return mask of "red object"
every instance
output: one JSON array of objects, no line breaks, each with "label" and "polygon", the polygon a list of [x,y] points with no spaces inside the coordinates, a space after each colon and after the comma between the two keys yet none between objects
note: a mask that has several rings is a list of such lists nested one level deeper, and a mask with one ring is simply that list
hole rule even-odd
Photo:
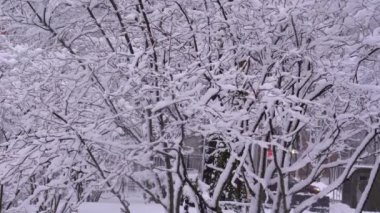
[{"label": "red object", "polygon": [[267,157],[268,159],[272,159],[273,157],[273,151],[270,146],[267,150]]}]

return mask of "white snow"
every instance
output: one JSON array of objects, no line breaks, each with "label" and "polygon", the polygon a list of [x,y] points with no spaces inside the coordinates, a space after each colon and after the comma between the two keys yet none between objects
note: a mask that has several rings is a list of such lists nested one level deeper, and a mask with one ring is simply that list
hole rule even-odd
[{"label": "white snow", "polygon": [[[120,208],[121,210],[121,205],[117,203],[91,203],[87,202],[80,205],[78,213],[121,213]],[[143,203],[132,203],[130,207],[131,213],[166,213],[164,208],[160,205],[151,203],[147,204]],[[347,205],[342,203],[335,203],[330,205],[330,213],[353,213],[356,211]],[[234,211],[230,210],[223,210],[223,213],[235,213]],[[190,213],[196,213],[196,211],[190,208]],[[270,213],[271,211],[270,209],[266,209],[265,212]],[[375,213],[371,212],[365,211],[362,213]],[[305,211],[305,213],[310,213],[310,211]]]},{"label": "white snow", "polygon": [[[120,204],[116,203],[93,203],[87,202],[80,205],[78,213],[121,213],[121,209],[122,207]],[[161,206],[157,204],[153,204],[151,203],[147,204],[143,203],[134,203],[130,205],[130,209],[132,213],[165,213],[165,209]]]},{"label": "white snow", "polygon": [[[81,204],[78,209],[78,213],[121,213],[121,205],[117,203],[93,203],[88,202]],[[132,203],[130,206],[131,213],[166,213],[165,209],[161,206],[157,204],[149,203]],[[223,213],[234,213],[234,211],[230,210],[223,210]],[[190,209],[189,213],[196,213],[195,209],[190,208]],[[183,208],[180,213],[184,212]]]},{"label": "white snow", "polygon": [[[342,203],[335,203],[330,205],[330,213],[354,213],[355,211],[356,210],[351,208],[347,205]],[[363,213],[373,213],[375,212],[363,211]]]}]

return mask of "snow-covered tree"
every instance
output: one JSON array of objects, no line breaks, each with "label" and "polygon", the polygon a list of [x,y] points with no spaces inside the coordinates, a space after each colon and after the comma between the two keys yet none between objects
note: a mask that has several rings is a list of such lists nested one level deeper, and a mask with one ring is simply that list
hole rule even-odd
[{"label": "snow-covered tree", "polygon": [[[10,211],[21,211],[32,206],[38,211],[69,212],[84,201],[97,201],[103,193],[111,193],[121,202],[124,212],[130,212],[125,182],[133,182],[145,193],[148,200],[160,204],[170,213],[179,213],[183,196],[188,196],[199,212],[204,213],[208,209],[221,213],[221,199],[227,197],[223,193],[234,188],[244,188],[251,199],[249,212],[260,212],[268,199],[273,200],[272,211],[289,213],[292,196],[331,169],[340,166],[344,167],[342,174],[324,190],[296,206],[295,212],[300,212],[342,184],[359,160],[369,154],[378,158],[375,152],[367,153],[367,149],[379,131],[378,65],[380,33],[378,20],[380,4],[377,0],[347,1],[278,0],[272,1],[246,0],[187,1],[155,0],[86,0],[82,1],[62,0],[2,0],[2,19],[6,34],[2,36],[0,88],[1,129],[4,140],[1,145],[1,177],[2,209]],[[191,136],[201,137],[205,155],[206,170],[211,171],[214,183],[202,180],[200,176],[194,179],[188,171],[184,157],[192,152],[185,139]],[[288,179],[306,168],[310,170],[299,184],[290,187]],[[268,160],[268,152],[273,152],[273,158]],[[269,190],[275,185],[276,191]]]}]

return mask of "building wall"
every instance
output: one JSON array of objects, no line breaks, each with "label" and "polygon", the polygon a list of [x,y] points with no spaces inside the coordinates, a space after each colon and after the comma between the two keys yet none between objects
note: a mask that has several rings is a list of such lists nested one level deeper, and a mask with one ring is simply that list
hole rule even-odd
[{"label": "building wall", "polygon": [[[342,198],[342,202],[348,205],[352,208],[356,208],[362,194],[368,182],[369,176],[370,176],[371,168],[357,168],[353,173],[350,178],[345,181],[343,185]],[[380,170],[376,176],[375,181],[370,192],[367,200],[364,207],[363,211],[380,211],[380,204],[379,200],[380,196]]]}]

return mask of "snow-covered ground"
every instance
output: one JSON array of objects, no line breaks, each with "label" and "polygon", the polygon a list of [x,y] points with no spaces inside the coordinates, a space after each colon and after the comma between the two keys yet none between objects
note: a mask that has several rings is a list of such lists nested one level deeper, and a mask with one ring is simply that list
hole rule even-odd
[{"label": "snow-covered ground", "polygon": [[[120,212],[121,205],[120,205],[116,203],[83,203],[79,208],[79,212],[77,213],[120,213],[121,211]],[[166,213],[164,209],[164,208],[159,205],[155,204],[136,203],[132,203],[130,207],[131,212],[134,213]],[[331,205],[330,209],[330,213],[353,213],[356,211],[355,210],[344,204],[340,203],[336,203]],[[227,211],[223,211],[223,213],[234,213],[234,212],[230,210],[225,210]],[[190,213],[196,213],[195,209],[190,209]],[[270,210],[266,211],[270,213]]]},{"label": "snow-covered ground", "polygon": [[[330,213],[354,213],[355,211],[356,210],[349,207],[349,206],[342,203],[334,203],[336,204],[332,204],[330,208]],[[376,212],[371,212],[363,211],[363,213],[374,213]]]},{"label": "snow-covered ground", "polygon": [[[102,196],[101,202],[97,203],[84,203],[80,205],[78,209],[78,213],[120,213],[121,206],[115,198],[110,194],[106,194]],[[132,213],[166,213],[163,207],[157,204],[151,203],[145,203],[142,194],[135,193],[137,194],[129,194],[128,199],[131,202],[130,209]],[[354,213],[355,210],[346,205],[339,202],[332,202],[330,205],[330,213]],[[314,182],[312,185],[318,186],[322,190],[327,186],[325,183],[319,182]],[[223,213],[245,213],[243,212],[236,212],[229,210],[224,210]],[[190,213],[197,213],[194,209],[190,209]],[[272,211],[268,209],[264,212],[269,213]],[[303,213],[310,213],[308,210]],[[331,199],[332,194],[329,195]],[[365,213],[370,213],[368,212],[362,212]],[[181,211],[184,212],[184,210]]]},{"label": "snow-covered ground", "polygon": [[[77,213],[121,213],[120,208],[121,210],[121,205],[116,203],[83,203],[79,208],[79,212]],[[155,204],[133,203],[132,203],[130,207],[131,212],[134,213],[166,213],[163,207],[159,205]],[[234,213],[233,211],[227,210],[222,212],[224,213]],[[190,209],[190,213],[196,213],[195,209]],[[181,212],[184,212],[183,208]]]},{"label": "snow-covered ground", "polygon": [[[83,203],[79,208],[79,213],[121,213],[120,208],[121,210],[122,205],[115,203]],[[160,205],[154,204],[150,204],[139,203],[135,204],[131,204],[130,209],[132,213],[151,213],[149,212],[156,213],[165,213],[165,211]]]}]

